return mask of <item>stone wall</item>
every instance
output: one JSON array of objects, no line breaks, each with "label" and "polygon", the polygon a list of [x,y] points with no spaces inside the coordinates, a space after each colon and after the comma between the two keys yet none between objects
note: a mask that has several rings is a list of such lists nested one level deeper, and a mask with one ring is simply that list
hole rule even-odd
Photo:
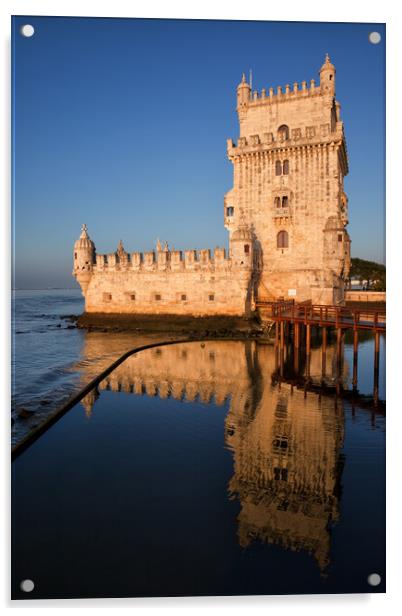
[{"label": "stone wall", "polygon": [[345,296],[346,301],[371,302],[386,302],[386,292],[364,291],[346,291]]},{"label": "stone wall", "polygon": [[252,307],[251,286],[252,273],[249,262],[237,267],[230,259],[225,258],[224,253],[215,251],[215,258],[211,259],[208,251],[187,251],[185,260],[176,251],[157,253],[132,253],[130,261],[127,257],[116,260],[116,255],[98,255],[86,293],[86,312],[148,314],[170,314],[200,316],[215,315],[226,315],[241,316],[250,314]]}]

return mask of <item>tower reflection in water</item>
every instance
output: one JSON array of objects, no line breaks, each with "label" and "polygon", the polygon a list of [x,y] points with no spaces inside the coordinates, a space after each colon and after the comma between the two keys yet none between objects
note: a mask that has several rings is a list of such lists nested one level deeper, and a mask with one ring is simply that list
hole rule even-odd
[{"label": "tower reflection in water", "polygon": [[[217,341],[204,341],[157,348],[131,356],[82,401],[86,414],[90,417],[97,398],[102,390],[120,391],[141,395],[156,396],[218,405],[229,404],[225,424],[224,445],[233,453],[234,471],[228,486],[228,498],[239,500],[240,508],[237,531],[240,545],[246,547],[256,541],[272,544],[294,551],[304,550],[313,555],[322,571],[329,565],[331,524],[339,518],[340,477],[342,472],[342,449],[344,434],[344,414],[341,400],[308,392],[272,378],[276,373],[274,347],[253,342]],[[311,367],[320,366],[320,349],[312,349]],[[328,348],[327,375],[331,380],[330,368],[336,364],[331,355],[335,351]]]}]

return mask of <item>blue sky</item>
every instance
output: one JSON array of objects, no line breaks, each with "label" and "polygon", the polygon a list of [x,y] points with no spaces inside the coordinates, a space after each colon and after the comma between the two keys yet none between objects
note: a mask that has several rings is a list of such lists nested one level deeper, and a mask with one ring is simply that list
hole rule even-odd
[{"label": "blue sky", "polygon": [[[378,24],[352,24],[73,18],[13,17],[13,97],[15,261],[15,284],[17,288],[75,287],[71,273],[73,244],[85,221],[99,253],[114,251],[121,237],[128,251],[153,249],[157,236],[176,249],[227,246],[227,233],[223,226],[223,194],[232,187],[232,166],[226,156],[226,137],[238,138],[235,93],[243,71],[253,70],[253,89],[318,79],[318,72],[327,51],[337,70],[336,91],[345,125],[350,171],[344,183],[348,195],[353,256],[385,262],[385,227],[384,178],[385,152],[385,27]],[[20,36],[20,27],[27,22],[36,28],[32,39]],[[382,34],[382,43],[370,45],[367,35],[374,29]]]}]

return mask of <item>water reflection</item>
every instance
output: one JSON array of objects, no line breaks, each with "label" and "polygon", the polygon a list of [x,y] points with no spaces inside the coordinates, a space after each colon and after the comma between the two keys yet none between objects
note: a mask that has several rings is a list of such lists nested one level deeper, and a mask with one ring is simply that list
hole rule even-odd
[{"label": "water reflection", "polygon": [[[171,397],[184,402],[198,401],[205,404],[228,405],[224,436],[225,446],[233,453],[234,471],[228,486],[228,498],[238,500],[240,507],[238,518],[238,542],[244,548],[256,541],[273,544],[295,551],[304,550],[313,555],[322,571],[329,565],[330,551],[330,527],[339,517],[339,489],[342,466],[341,450],[344,436],[344,414],[342,401],[299,389],[283,382],[278,384],[272,377],[276,372],[276,356],[274,347],[253,342],[207,341],[203,343],[189,343],[153,349],[130,357],[114,371],[81,402],[89,418],[100,392],[106,390],[166,398]],[[327,364],[327,378],[332,380],[330,369],[336,370],[336,364],[330,351]],[[312,350],[311,373],[318,371],[318,350]]]}]

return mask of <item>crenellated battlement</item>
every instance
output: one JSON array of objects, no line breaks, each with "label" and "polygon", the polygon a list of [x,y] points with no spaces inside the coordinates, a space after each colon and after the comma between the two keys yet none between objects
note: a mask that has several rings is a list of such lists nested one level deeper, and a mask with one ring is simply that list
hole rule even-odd
[{"label": "crenellated battlement", "polygon": [[216,268],[226,269],[232,265],[232,261],[227,254],[225,248],[216,247],[212,256],[210,249],[202,249],[198,250],[194,249],[182,251],[178,250],[138,252],[126,253],[118,252],[96,255],[96,262],[93,266],[93,270],[98,272],[103,271],[133,271],[142,272],[157,271],[161,272],[165,271],[180,272],[199,270],[210,270]]},{"label": "crenellated battlement", "polygon": [[280,135],[270,132],[239,137],[236,144],[232,139],[227,139],[227,151],[228,157],[258,151],[299,148],[305,146],[307,147],[312,145],[326,143],[340,143],[344,141],[343,122],[337,121],[332,130],[329,122],[321,124],[302,127],[292,127],[289,131],[289,138],[284,138]]},{"label": "crenellated battlement", "polygon": [[242,105],[250,106],[261,105],[269,105],[288,102],[287,101],[308,97],[323,95],[320,85],[316,85],[316,80],[311,79],[308,86],[306,81],[302,81],[301,83],[295,82],[291,85],[287,84],[284,86],[277,86],[275,91],[274,87],[262,88],[260,92],[258,90],[250,91],[250,95],[248,100],[243,102]]}]

